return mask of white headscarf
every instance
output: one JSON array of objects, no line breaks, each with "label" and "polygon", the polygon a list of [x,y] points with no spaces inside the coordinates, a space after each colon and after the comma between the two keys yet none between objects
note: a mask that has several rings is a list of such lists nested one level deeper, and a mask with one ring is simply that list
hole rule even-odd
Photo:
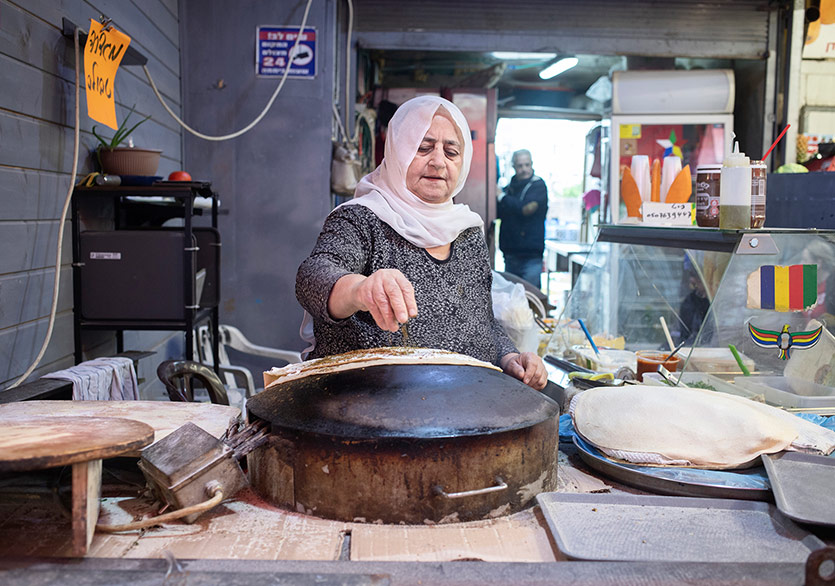
[{"label": "white headscarf", "polygon": [[442,106],[450,114],[462,137],[464,145],[462,166],[457,183],[452,193],[453,197],[462,190],[468,174],[473,152],[469,126],[462,112],[452,102],[436,96],[420,96],[404,103],[396,111],[389,124],[384,159],[374,171],[361,179],[357,186],[354,198],[341,205],[362,205],[372,210],[379,218],[407,240],[418,247],[427,248],[444,245],[454,241],[461,232],[468,228],[478,226],[483,228],[483,219],[464,204],[453,204],[452,197],[442,203],[426,203],[406,188],[406,173],[438,109]]}]

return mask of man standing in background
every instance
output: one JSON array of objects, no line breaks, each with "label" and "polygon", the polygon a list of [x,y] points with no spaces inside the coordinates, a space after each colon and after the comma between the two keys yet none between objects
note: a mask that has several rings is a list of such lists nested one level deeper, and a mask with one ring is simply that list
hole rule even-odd
[{"label": "man standing in background", "polygon": [[518,276],[539,288],[541,284],[542,261],[545,238],[545,222],[548,204],[547,188],[543,179],[533,174],[531,152],[523,149],[514,152],[512,156],[512,164],[515,174],[498,200],[497,215],[501,221],[499,240],[499,245],[504,257],[506,271]]}]

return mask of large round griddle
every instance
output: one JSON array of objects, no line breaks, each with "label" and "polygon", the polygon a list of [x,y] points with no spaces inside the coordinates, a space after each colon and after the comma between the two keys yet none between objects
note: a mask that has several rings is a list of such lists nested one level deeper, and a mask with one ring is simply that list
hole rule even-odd
[{"label": "large round griddle", "polygon": [[253,397],[246,405],[250,415],[269,422],[275,427],[348,439],[412,438],[421,439],[472,436],[527,428],[560,414],[555,402],[516,379],[496,370],[477,366],[420,364],[398,364],[373,366],[301,378],[281,383]]}]

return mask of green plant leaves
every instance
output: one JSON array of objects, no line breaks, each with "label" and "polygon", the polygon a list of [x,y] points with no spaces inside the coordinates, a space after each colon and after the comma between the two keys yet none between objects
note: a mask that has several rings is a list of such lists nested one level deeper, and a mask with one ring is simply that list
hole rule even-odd
[{"label": "green plant leaves", "polygon": [[100,143],[97,149],[105,148],[111,150],[116,148],[140,125],[152,117],[150,114],[130,127],[127,126],[129,118],[135,111],[135,103],[128,113],[112,138],[108,140],[99,135],[96,131],[97,125],[92,126],[92,134],[97,138]]}]

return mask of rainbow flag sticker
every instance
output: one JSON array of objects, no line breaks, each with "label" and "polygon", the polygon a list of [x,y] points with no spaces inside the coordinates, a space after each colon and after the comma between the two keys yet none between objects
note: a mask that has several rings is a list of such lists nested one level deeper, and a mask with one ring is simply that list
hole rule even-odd
[{"label": "rainbow flag sticker", "polygon": [[811,307],[817,303],[817,265],[811,264],[784,266],[764,265],[750,274],[747,279],[747,307],[758,309],[768,309],[782,312],[795,311],[802,311]]}]

